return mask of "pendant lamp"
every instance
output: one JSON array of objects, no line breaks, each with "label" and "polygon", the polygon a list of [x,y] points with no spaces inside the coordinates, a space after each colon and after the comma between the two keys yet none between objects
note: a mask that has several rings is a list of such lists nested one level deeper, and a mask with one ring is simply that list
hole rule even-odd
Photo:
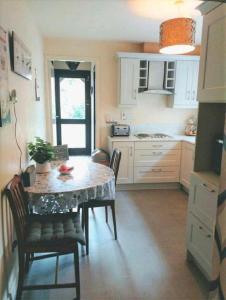
[{"label": "pendant lamp", "polygon": [[176,18],[165,21],[161,24],[160,29],[160,53],[167,54],[184,54],[193,51],[195,48],[194,43],[195,45],[195,28],[196,24],[194,20],[190,18]]}]

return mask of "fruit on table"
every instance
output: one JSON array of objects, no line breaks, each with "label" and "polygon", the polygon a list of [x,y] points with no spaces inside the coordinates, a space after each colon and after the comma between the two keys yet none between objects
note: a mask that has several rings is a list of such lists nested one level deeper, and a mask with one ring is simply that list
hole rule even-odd
[{"label": "fruit on table", "polygon": [[69,172],[74,169],[72,168],[74,167],[69,167],[63,164],[63,166],[62,164],[59,168],[59,172],[64,173]]}]

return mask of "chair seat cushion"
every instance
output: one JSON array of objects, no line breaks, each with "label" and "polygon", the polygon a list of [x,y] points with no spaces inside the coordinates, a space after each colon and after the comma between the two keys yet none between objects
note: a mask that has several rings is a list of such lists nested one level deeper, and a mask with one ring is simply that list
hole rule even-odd
[{"label": "chair seat cushion", "polygon": [[53,245],[65,243],[78,242],[83,245],[85,244],[85,240],[82,228],[81,229],[79,214],[75,213],[77,214],[69,215],[66,217],[64,216],[60,217],[58,216],[54,218],[54,216],[49,219],[46,215],[42,218],[33,218],[29,224],[27,234],[26,244],[35,245],[42,245],[40,244],[49,245],[49,244]]}]

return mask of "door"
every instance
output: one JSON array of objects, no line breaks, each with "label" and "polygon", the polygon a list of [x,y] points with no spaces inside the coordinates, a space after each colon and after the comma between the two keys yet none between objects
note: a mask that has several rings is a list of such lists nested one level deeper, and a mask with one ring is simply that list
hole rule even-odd
[{"label": "door", "polygon": [[195,145],[192,144],[187,142],[183,142],[182,145],[182,155],[181,159],[180,178],[180,183],[184,185],[187,189],[189,189],[190,183],[190,176],[193,170],[194,164],[194,151]]},{"label": "door", "polygon": [[56,112],[56,127],[57,145],[68,144],[69,155],[91,155],[91,107],[90,84],[90,72],[88,71],[55,70],[55,90]]},{"label": "door", "polygon": [[198,105],[197,99],[198,85],[199,68],[199,61],[193,61],[192,64],[192,80],[191,97],[191,101],[192,101],[194,106],[197,107]]},{"label": "door", "polygon": [[118,176],[117,182],[118,184],[122,184],[133,183],[133,168],[134,148],[134,143],[132,142],[114,142],[113,145],[113,149],[117,148],[118,149],[121,151],[121,158]]},{"label": "door", "polygon": [[120,105],[130,106],[132,105],[136,105],[137,103],[138,90],[139,82],[139,59],[135,59],[121,58],[120,61]]},{"label": "door", "polygon": [[199,78],[198,97],[199,102],[221,103],[225,103],[226,101],[226,57],[226,3],[221,5],[204,16],[202,39],[201,55],[200,66]]}]

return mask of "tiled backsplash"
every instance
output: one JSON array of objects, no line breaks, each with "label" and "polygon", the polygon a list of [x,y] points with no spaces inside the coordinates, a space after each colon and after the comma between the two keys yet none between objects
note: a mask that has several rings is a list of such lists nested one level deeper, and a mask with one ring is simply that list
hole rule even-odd
[{"label": "tiled backsplash", "polygon": [[161,123],[155,124],[146,123],[144,124],[134,125],[130,125],[131,127],[131,135],[138,133],[163,133],[168,134],[170,135],[175,134],[179,135],[184,134],[186,124],[174,124],[170,123],[170,124],[165,123]]}]

